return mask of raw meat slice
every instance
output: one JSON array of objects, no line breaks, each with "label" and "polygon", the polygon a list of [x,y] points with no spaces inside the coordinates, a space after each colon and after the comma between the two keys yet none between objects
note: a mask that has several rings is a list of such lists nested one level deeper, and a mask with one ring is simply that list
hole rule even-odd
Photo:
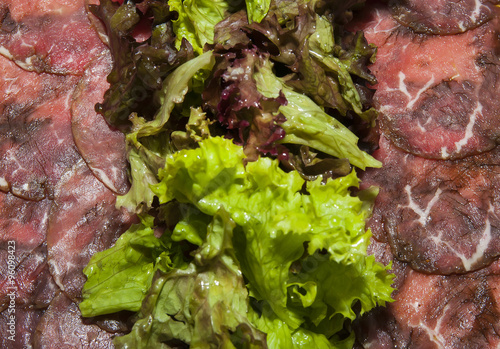
[{"label": "raw meat slice", "polygon": [[[0,313],[0,332],[2,335],[0,338],[0,348],[19,349],[23,349],[32,348],[33,332],[41,318],[43,314],[42,310],[25,307],[17,307],[9,313],[8,309]],[[10,326],[15,325],[15,330]]]},{"label": "raw meat slice", "polygon": [[125,144],[125,137],[122,132],[109,126],[101,115],[97,114],[94,109],[95,104],[101,101],[105,92],[109,87],[106,78],[112,67],[112,59],[107,51],[95,59],[86,70],[75,91],[71,105],[72,121],[72,128],[74,139],[80,153],[92,171],[109,189],[118,194],[124,195],[129,189],[127,173],[127,163]]},{"label": "raw meat slice", "polygon": [[82,159],[61,180],[57,186],[53,205],[50,212],[47,236],[48,260],[52,276],[59,287],[73,300],[78,300],[81,294],[81,289],[86,280],[82,270],[88,263],[92,255],[110,247],[123,232],[128,228],[132,221],[131,215],[124,210],[115,209],[116,196],[94,176]]},{"label": "raw meat slice", "polygon": [[[83,6],[74,9],[70,7],[60,8],[60,12],[52,11],[42,14],[20,10],[18,16],[22,18],[17,21],[12,17],[10,7],[4,5],[0,11],[0,54],[12,60],[22,68],[31,71],[61,74],[74,74],[81,75],[92,59],[107,48],[96,33]],[[15,12],[16,5],[10,4]]]},{"label": "raw meat slice", "polygon": [[[461,275],[432,275],[424,274],[399,266],[396,271],[399,279],[398,289],[393,295],[395,302],[376,309],[365,316],[355,326],[358,342],[355,348],[445,348],[449,349],[476,348],[494,348],[500,346],[500,325],[498,321],[500,314],[500,261],[496,261],[487,268]],[[386,259],[387,253],[380,255],[383,248],[379,246],[375,252],[378,259]]]},{"label": "raw meat slice", "polygon": [[[0,6],[0,188],[0,255],[7,262],[10,244],[15,246],[12,263],[0,265],[0,332],[9,329],[10,291],[15,290],[16,333],[15,342],[7,341],[5,335],[0,342],[0,347],[77,348],[112,348],[111,335],[81,316],[77,304],[85,278],[82,269],[94,253],[110,246],[132,221],[131,215],[115,208],[116,194],[104,186],[87,166],[79,150],[97,175],[117,192],[124,193],[128,187],[126,180],[126,162],[114,151],[123,140],[123,135],[110,129],[94,110],[94,103],[98,102],[107,86],[106,75],[111,65],[108,50],[92,27],[82,1],[50,0],[35,2],[5,0]],[[106,160],[113,159],[112,166],[99,167],[106,162],[96,157],[96,149],[89,149],[89,127],[99,127],[99,132],[92,134],[92,141],[99,139],[107,141],[106,156]],[[115,332],[124,331],[124,322],[111,319],[97,319],[102,325]],[[9,268],[13,268],[13,278],[8,280]]]},{"label": "raw meat slice", "polygon": [[429,273],[449,274],[466,272],[484,267],[493,262],[500,254],[500,146],[486,153],[459,160],[449,161],[426,159],[403,152],[391,144],[385,137],[381,137],[380,149],[373,155],[384,164],[382,169],[371,169],[362,175],[363,187],[374,185],[380,189],[369,225],[376,238],[380,241],[388,241],[396,258],[409,262],[414,269]]},{"label": "raw meat slice", "polygon": [[28,17],[48,15],[54,14],[57,15],[69,15],[72,13],[85,7],[86,0],[41,0],[37,1],[23,0],[2,0],[2,7],[8,9],[13,20],[17,22],[21,21],[23,18]]},{"label": "raw meat slice", "polygon": [[5,191],[9,191],[20,197],[33,200],[40,200],[46,197],[52,197],[54,187],[64,173],[69,169],[81,158],[74,144],[71,130],[69,104],[77,78],[72,76],[58,76],[50,74],[39,74],[27,72],[19,68],[4,58],[0,56],[0,70],[4,73],[0,77],[0,93],[4,99],[0,107],[0,188]]},{"label": "raw meat slice", "polygon": [[91,323],[91,320],[82,318],[77,304],[61,292],[54,299],[39,321],[34,333],[33,348],[48,349],[52,348],[99,349],[110,349],[114,348],[112,341],[113,334],[104,331],[96,325]]},{"label": "raw meat slice", "polygon": [[[375,98],[380,114],[381,128],[380,149],[373,155],[384,163],[382,169],[370,169],[361,175],[363,189],[375,184],[380,190],[369,225],[376,238],[368,250],[384,263],[392,262],[395,280],[394,302],[367,314],[355,325],[358,341],[356,348],[491,348],[500,346],[500,326],[497,320],[500,316],[500,262],[498,258],[500,247],[500,152],[499,141],[498,68],[498,9],[488,5],[494,13],[492,18],[485,18],[480,26],[471,25],[463,34],[447,35],[433,35],[415,34],[414,28],[405,27],[393,19],[386,4],[373,1],[374,7],[366,10],[366,17],[359,22],[357,29],[366,28],[367,40],[379,46],[377,62],[371,67],[378,80]],[[410,0],[397,2],[413,10],[420,6],[423,12],[432,13],[436,7],[453,6],[452,12],[471,5],[467,0],[457,3],[453,1],[418,2]],[[452,31],[456,22],[440,23],[451,18],[433,16],[424,20]],[[402,23],[414,20],[408,17],[399,19]],[[487,2],[474,1],[479,8]]]},{"label": "raw meat slice", "polygon": [[47,253],[44,244],[46,237],[48,218],[51,202],[47,200],[37,202],[24,200],[9,194],[0,193],[0,259],[5,262],[0,265],[0,309],[5,309],[9,301],[8,293],[14,291],[16,295],[15,300],[17,305],[36,304],[42,306],[51,300],[54,290],[51,276],[47,270],[45,261]]},{"label": "raw meat slice", "polygon": [[493,19],[478,27],[462,34],[450,35],[433,35],[415,34],[412,30],[402,26],[394,20],[386,6],[380,4],[368,9],[365,16],[351,29],[363,29],[368,42],[378,45],[377,60],[370,68],[378,81],[374,98],[375,105],[380,113],[379,119],[383,132],[399,147],[414,154],[429,158],[444,159],[457,159],[493,149],[500,139],[500,98],[500,62],[498,56],[500,45],[500,39],[496,33],[500,23],[500,8],[496,7]]},{"label": "raw meat slice", "polygon": [[426,1],[420,0],[390,0],[389,5],[392,13],[395,19],[403,25],[412,28],[415,32],[429,34],[440,34],[440,35],[461,33],[474,28],[484,23],[492,18],[494,11],[493,6],[499,2],[496,0],[463,0],[459,1],[441,0]]},{"label": "raw meat slice", "polygon": [[24,307],[29,306],[37,308],[45,308],[49,305],[59,288],[55,283],[50,273],[47,263],[47,252],[46,245],[43,244],[28,254],[20,263],[15,270],[14,279],[14,285],[10,284],[8,280],[3,286],[2,293],[6,291],[6,296],[13,291],[16,293],[15,300],[16,304]]}]

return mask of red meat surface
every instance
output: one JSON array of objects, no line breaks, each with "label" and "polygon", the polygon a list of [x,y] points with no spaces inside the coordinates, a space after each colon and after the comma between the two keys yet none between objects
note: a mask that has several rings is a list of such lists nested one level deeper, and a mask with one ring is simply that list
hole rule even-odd
[{"label": "red meat surface", "polygon": [[15,317],[15,336],[11,339],[6,335],[0,341],[1,348],[62,348],[110,348],[112,333],[100,328],[93,319],[83,319],[77,307],[85,277],[82,271],[92,255],[111,246],[133,221],[134,217],[115,207],[116,195],[129,190],[123,133],[109,127],[101,116],[94,111],[94,104],[99,102],[107,88],[106,76],[111,68],[109,50],[102,41],[82,1],[57,1],[4,1],[0,6],[0,136],[0,256],[4,262],[0,267],[0,329],[3,335],[10,330],[11,314]]},{"label": "red meat surface", "polygon": [[376,62],[369,68],[378,80],[374,97],[375,106],[380,113],[379,120],[382,131],[397,146],[413,154],[429,158],[442,159],[456,159],[490,150],[496,146],[500,137],[500,119],[497,114],[500,109],[500,101],[497,97],[500,93],[500,63],[498,54],[500,47],[500,40],[497,34],[500,20],[500,8],[493,7],[494,17],[483,24],[466,32],[453,35],[438,35],[417,33],[410,28],[402,25],[394,19],[388,7],[381,2],[372,7],[366,8],[364,18],[353,28],[364,30],[367,41],[378,46]]},{"label": "red meat surface", "polygon": [[359,348],[491,348],[500,346],[498,320],[500,316],[499,221],[499,122],[498,22],[500,18],[496,1],[394,1],[385,2],[372,1],[355,27],[364,30],[368,41],[379,46],[377,61],[370,67],[378,81],[374,98],[379,114],[380,142],[374,156],[383,162],[383,167],[361,173],[362,187],[378,186],[380,190],[368,225],[375,235],[369,251],[385,264],[392,263],[395,280],[394,302],[369,313],[355,324]]}]

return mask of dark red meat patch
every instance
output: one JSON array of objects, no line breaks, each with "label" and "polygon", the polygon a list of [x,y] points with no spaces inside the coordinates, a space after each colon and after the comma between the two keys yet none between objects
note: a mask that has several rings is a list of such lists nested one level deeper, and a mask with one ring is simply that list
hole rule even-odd
[{"label": "dark red meat patch", "polygon": [[500,346],[499,326],[500,254],[500,163],[499,48],[498,24],[500,16],[496,1],[393,1],[387,2],[371,1],[355,28],[364,30],[369,41],[379,46],[377,62],[370,67],[378,80],[375,102],[379,113],[380,137],[379,148],[373,155],[383,162],[382,169],[371,169],[361,174],[363,188],[374,185],[380,188],[371,219],[368,224],[374,234],[374,240],[368,251],[385,264],[392,262],[395,279],[394,302],[365,315],[354,325],[358,338],[357,348],[491,348]]},{"label": "dark red meat patch", "polygon": [[97,349],[110,349],[114,348],[112,341],[112,334],[103,330],[91,322],[91,320],[82,318],[77,304],[61,292],[56,296],[39,321],[33,335],[33,340],[37,348],[59,348],[63,347],[68,348]]}]

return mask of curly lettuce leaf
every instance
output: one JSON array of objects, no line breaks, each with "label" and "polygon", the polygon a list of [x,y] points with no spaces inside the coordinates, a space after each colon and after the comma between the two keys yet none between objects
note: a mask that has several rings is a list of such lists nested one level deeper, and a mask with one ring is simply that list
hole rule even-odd
[{"label": "curly lettuce leaf", "polygon": [[[214,43],[214,30],[216,25],[230,15],[230,14],[242,9],[242,1],[234,0],[168,0],[168,4],[171,10],[178,13],[178,18],[173,21],[173,28],[176,35],[175,45],[180,50],[183,40],[187,40],[192,46],[194,50],[197,54],[203,54],[205,45]],[[270,0],[245,0],[248,22],[260,22],[267,14],[269,10],[271,2]]]},{"label": "curly lettuce leaf", "polygon": [[[275,156],[286,161],[297,155],[294,147],[286,146],[292,144],[308,146],[320,152],[343,159],[347,158],[351,164],[362,169],[369,167],[380,167],[381,163],[358,148],[358,138],[338,120],[357,117],[360,127],[369,128],[376,116],[374,109],[368,107],[366,88],[361,86],[367,82],[374,82],[374,78],[366,68],[375,51],[359,33],[341,42],[335,35],[335,30],[343,30],[340,26],[328,20],[327,14],[344,13],[345,9],[327,9],[324,15],[320,16],[311,11],[316,3],[298,2],[293,9],[287,6],[281,10],[297,11],[296,17],[281,25],[276,16],[267,16],[259,23],[248,23],[243,13],[237,13],[220,22],[215,29],[215,44],[213,48],[216,59],[216,66],[203,97],[205,104],[236,142],[243,145],[250,161],[260,154]],[[281,3],[274,5],[286,6],[290,4]]]},{"label": "curly lettuce leaf", "polygon": [[255,67],[260,65],[259,61],[264,58],[254,49],[243,49],[237,57],[230,53],[218,52],[214,53],[217,62],[213,73],[203,94],[204,107],[210,110],[217,120],[227,131],[226,136],[232,138],[235,143],[242,145],[249,160],[256,160],[260,154],[269,154],[273,156],[286,157],[287,148],[277,143],[285,136],[284,130],[279,125],[285,120],[283,115],[277,109],[287,101],[281,95],[276,98],[269,98],[261,94],[258,90],[253,76]]},{"label": "curly lettuce leaf", "polygon": [[[151,218],[124,234],[114,248],[97,255],[86,270],[88,278],[81,307],[86,317],[124,310],[137,311],[135,324],[130,334],[114,339],[117,348],[168,348],[180,345],[204,348],[209,342],[217,347],[282,348],[349,348],[355,336],[345,330],[351,321],[372,308],[390,301],[392,278],[387,268],[366,255],[371,232],[364,227],[373,200],[351,194],[350,189],[359,185],[350,164],[362,168],[381,165],[357,147],[358,138],[333,116],[352,118],[355,113],[368,124],[374,119],[360,86],[374,81],[365,66],[375,53],[360,34],[346,34],[341,25],[349,21],[350,8],[363,0],[343,2],[247,0],[247,10],[228,15],[244,6],[242,1],[148,1],[135,5],[129,2],[120,8],[105,0],[97,13],[111,27],[114,54],[120,56],[110,77],[112,87],[101,109],[127,133],[132,182],[131,191],[117,202],[135,212],[155,211],[164,233],[160,235]],[[300,160],[291,155],[290,166],[312,172],[311,177],[281,170],[279,161],[260,157],[229,140],[211,136],[225,134],[234,124],[240,139],[262,153],[279,154],[286,144],[290,152],[307,149]],[[139,20],[152,22],[152,38],[137,44],[131,34]],[[210,102],[200,107],[202,93],[211,94]],[[146,98],[139,100],[132,98],[138,87]],[[321,161],[315,154],[338,157]],[[212,80],[204,84],[209,71]],[[326,171],[332,176],[318,176]]]},{"label": "curly lettuce leaf", "polygon": [[190,115],[187,123],[185,127],[187,129],[184,131],[172,131],[171,138],[173,143],[176,149],[195,148],[198,142],[210,136],[211,134],[210,129],[210,125],[214,122],[207,119],[206,114],[199,108],[190,108]]},{"label": "curly lettuce leaf", "polygon": [[142,137],[153,136],[161,132],[163,128],[168,121],[172,111],[177,103],[181,103],[188,92],[192,83],[193,79],[197,77],[200,70],[211,70],[214,64],[213,54],[210,50],[203,54],[181,65],[171,74],[164,80],[161,93],[159,96],[159,101],[161,106],[153,120],[147,121],[141,119],[136,121],[134,127],[133,131],[130,136],[134,143]]},{"label": "curly lettuce leaf", "polygon": [[[144,212],[151,207],[153,196],[149,185],[157,183],[156,175],[159,169],[163,167],[166,154],[175,151],[171,133],[165,131],[165,125],[169,122],[172,112],[176,105],[183,102],[195,79],[201,76],[200,72],[211,69],[214,63],[212,52],[209,51],[183,64],[164,80],[161,92],[158,97],[161,105],[153,120],[149,121],[133,112],[130,118],[133,125],[131,131],[126,136],[128,151],[128,157],[130,165],[130,175],[132,186],[128,193],[117,200],[117,206],[126,208],[133,212]],[[193,120],[187,122],[187,127],[196,127],[196,119],[202,118],[195,108],[192,112]],[[207,136],[208,127],[203,127],[198,131],[206,133],[200,137]]]},{"label": "curly lettuce leaf", "polygon": [[[328,19],[322,16],[316,15],[316,27],[314,32],[309,39],[309,53],[313,59],[327,71],[336,72],[339,91],[346,106],[346,110],[351,110],[366,121],[372,123],[375,119],[377,114],[374,108],[365,109],[357,86],[353,80],[354,75],[364,79],[372,84],[376,82],[375,77],[368,72],[367,65],[373,60],[376,51],[373,46],[368,45],[361,32],[354,34],[346,35],[344,42],[345,48],[341,48],[336,45],[333,34],[334,28]],[[345,113],[344,109],[339,111]],[[345,44],[349,41],[349,45]]]},{"label": "curly lettuce leaf", "polygon": [[173,28],[176,35],[176,39],[175,44],[178,49],[180,48],[184,39],[190,42],[194,50],[198,54],[202,54],[205,44],[212,44],[214,37],[214,29],[215,25],[227,16],[228,11],[232,9],[231,1],[223,0],[169,0],[168,3],[171,10],[178,12],[178,18],[173,21]]},{"label": "curly lettuce leaf", "polygon": [[[350,188],[359,186],[355,171],[337,179],[306,181],[295,171],[285,172],[279,168],[279,161],[263,158],[244,164],[245,155],[243,148],[222,137],[209,137],[200,141],[198,148],[181,150],[166,156],[165,166],[159,173],[160,183],[150,187],[159,200],[158,219],[163,220],[166,227],[174,226],[158,238],[154,235],[152,218],[124,234],[114,247],[95,256],[85,271],[88,277],[81,306],[84,316],[96,315],[123,310],[137,310],[137,320],[130,334],[114,339],[118,348],[166,348],[177,341],[200,348],[208,341],[231,348],[244,344],[250,347],[291,348],[308,348],[312,345],[327,348],[344,348],[354,337],[343,335],[344,324],[376,306],[391,301],[392,277],[385,267],[365,255],[371,234],[364,223],[370,212],[370,203],[350,194]],[[186,251],[180,248],[183,244],[190,247],[188,261]]]},{"label": "curly lettuce leaf", "polygon": [[235,225],[224,210],[220,210],[204,226],[201,222],[197,225],[200,233],[204,231],[204,240],[193,253],[195,257],[188,267],[182,270],[176,270],[159,276],[154,283],[138,315],[138,320],[129,334],[114,339],[115,348],[170,348],[169,344],[181,341],[193,348],[204,348],[209,342],[216,347],[229,348],[237,348],[241,343],[245,343],[247,348],[266,348],[265,334],[255,328],[246,317],[249,310],[247,290],[235,257],[232,238]]},{"label": "curly lettuce leaf", "polygon": [[122,207],[126,208],[129,212],[141,212],[145,211],[147,207],[151,207],[154,198],[154,194],[148,185],[158,183],[155,172],[153,172],[145,159],[134,149],[129,149],[128,154],[128,160],[130,165],[130,169],[129,173],[132,185],[126,194],[117,197],[116,206],[118,208]]},{"label": "curly lettuce leaf", "polygon": [[[267,158],[262,158],[244,165],[245,156],[242,148],[223,138],[212,137],[200,142],[200,148],[180,151],[167,157],[165,168],[159,172],[160,183],[152,188],[162,204],[175,200],[193,205],[206,215],[214,215],[223,208],[239,228],[234,233],[234,249],[243,274],[247,280],[251,297],[270,306],[273,314],[293,332],[309,322],[315,323],[319,329],[322,321],[333,318],[341,325],[345,319],[354,319],[355,313],[352,307],[359,301],[361,314],[380,304],[390,300],[392,278],[386,273],[386,268],[365,257],[371,232],[365,230],[365,220],[369,213],[365,205],[360,199],[349,194],[349,188],[359,185],[355,173],[322,184],[320,179],[307,183],[295,172],[286,173],[279,169],[278,162]],[[327,257],[322,261],[323,265],[302,275],[306,268],[293,272],[293,264],[307,263],[317,252],[326,253]],[[351,292],[330,292],[328,288],[353,275]],[[334,275],[323,285],[321,281],[327,270]],[[298,303],[294,301],[298,294],[307,299]]]},{"label": "curly lettuce leaf", "polygon": [[124,310],[131,311],[138,311],[151,286],[154,273],[159,268],[167,270],[175,266],[172,260],[176,254],[169,250],[170,245],[168,240],[155,238],[153,228],[153,217],[147,216],[142,219],[141,223],[133,226],[119,238],[112,248],[95,254],[83,271],[87,279],[82,291],[83,300],[79,305],[82,315],[86,317],[112,313]]},{"label": "curly lettuce leaf", "polygon": [[345,30],[343,26],[348,20],[351,7],[364,1],[335,2],[313,1],[276,1],[271,4],[269,15],[261,21],[248,23],[244,15],[237,13],[219,23],[215,28],[216,52],[220,46],[231,53],[243,48],[257,47],[260,54],[269,54],[272,61],[280,64],[281,74],[286,75],[285,83],[297,92],[305,94],[323,108],[334,108],[343,116],[350,114],[357,115],[367,122],[372,123],[376,115],[374,109],[369,108],[369,100],[359,93],[366,94],[366,83],[375,84],[375,78],[368,70],[367,65],[373,61],[377,48],[368,44],[361,32],[354,34]]},{"label": "curly lettuce leaf", "polygon": [[311,331],[304,328],[292,329],[281,320],[273,313],[269,311],[269,308],[264,307],[260,307],[258,312],[251,309],[249,316],[253,323],[261,330],[267,334],[267,344],[269,348],[311,349],[309,348],[322,349],[352,349],[354,342],[354,332],[344,338],[329,338],[324,334]]}]

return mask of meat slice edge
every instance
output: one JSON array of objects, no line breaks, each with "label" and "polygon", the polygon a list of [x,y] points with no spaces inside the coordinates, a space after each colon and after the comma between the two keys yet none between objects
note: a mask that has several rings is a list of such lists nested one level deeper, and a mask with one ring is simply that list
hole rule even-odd
[{"label": "meat slice edge", "polygon": [[128,191],[129,187],[127,172],[127,162],[124,133],[109,126],[103,117],[95,112],[94,107],[96,103],[102,101],[105,92],[109,87],[106,78],[112,68],[112,59],[108,50],[92,61],[79,82],[72,97],[71,110],[71,121],[74,140],[80,153],[92,171],[109,189],[118,194],[123,195]]},{"label": "meat slice edge", "polygon": [[68,7],[62,8],[58,11],[48,11],[42,14],[30,11],[19,10],[18,20],[11,16],[11,7],[14,12],[20,7],[14,3],[0,6],[0,24],[2,28],[0,35],[0,54],[13,61],[20,67],[28,71],[65,74],[81,75],[91,60],[107,48],[96,33],[84,7],[74,8]]},{"label": "meat slice edge", "polygon": [[53,277],[56,283],[72,300],[76,301],[80,300],[81,290],[86,279],[82,271],[94,254],[110,247],[116,240],[130,225],[134,218],[126,211],[115,208],[116,196],[95,177],[82,159],[64,177],[58,184],[52,207],[50,212],[47,235],[48,263]]},{"label": "meat slice edge", "polygon": [[78,78],[73,76],[59,76],[52,74],[39,74],[22,70],[8,60],[0,56],[0,94],[5,97],[0,106],[0,190],[9,191],[19,197],[31,200],[41,200],[47,197],[52,197],[55,186],[63,174],[79,160],[80,156],[73,141],[73,136],[71,132],[69,102]]}]

